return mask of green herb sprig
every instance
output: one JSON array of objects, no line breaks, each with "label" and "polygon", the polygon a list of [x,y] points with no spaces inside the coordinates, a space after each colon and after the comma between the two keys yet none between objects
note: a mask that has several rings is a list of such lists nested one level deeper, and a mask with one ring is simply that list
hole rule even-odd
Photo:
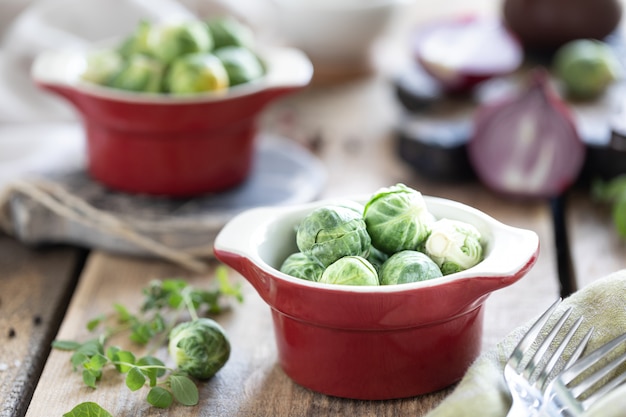
[{"label": "green herb sprig", "polygon": [[[167,408],[175,401],[183,405],[192,406],[199,402],[199,392],[196,384],[190,375],[183,371],[166,366],[164,362],[152,354],[166,344],[170,331],[183,320],[183,314],[187,313],[195,321],[201,316],[217,315],[229,307],[223,300],[228,297],[240,302],[244,301],[239,286],[230,284],[226,267],[220,265],[216,270],[217,290],[207,290],[194,287],[181,279],[152,280],[142,291],[143,301],[138,313],[132,313],[126,306],[116,303],[111,314],[98,316],[88,321],[85,327],[92,333],[102,328],[102,331],[95,337],[83,342],[68,340],[54,340],[51,346],[55,349],[73,352],[70,361],[74,371],[81,372],[84,384],[94,389],[102,378],[106,367],[114,368],[118,373],[125,375],[125,385],[132,391],[137,391],[146,385],[150,388],[146,397],[148,403],[158,408]],[[142,347],[147,353],[141,356],[121,347],[109,344],[111,337],[126,332],[129,340],[134,344]],[[80,404],[65,416],[78,416],[81,411],[90,411],[95,415],[108,416],[100,411],[101,407],[94,403],[85,402]]]},{"label": "green herb sprig", "polygon": [[592,197],[597,201],[610,204],[612,208],[612,216],[613,222],[618,233],[622,238],[626,239],[626,173],[607,181],[597,180],[592,183]]}]

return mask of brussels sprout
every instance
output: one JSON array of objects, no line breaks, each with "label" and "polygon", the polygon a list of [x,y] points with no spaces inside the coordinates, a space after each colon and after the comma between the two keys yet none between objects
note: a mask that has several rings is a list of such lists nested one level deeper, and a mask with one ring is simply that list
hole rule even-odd
[{"label": "brussels sprout", "polygon": [[472,225],[464,222],[448,219],[441,219],[433,224],[431,233],[425,244],[424,249],[425,253],[435,261],[442,271],[444,275],[461,271],[469,268],[475,265],[482,260],[483,251],[480,232]]},{"label": "brussels sprout", "polygon": [[254,34],[251,28],[232,17],[220,17],[207,20],[207,26],[210,34],[214,42],[214,48],[221,48],[227,46],[239,46],[247,48],[251,48],[254,42]]},{"label": "brussels sprout", "polygon": [[324,266],[316,259],[299,252],[292,254],[284,260],[279,270],[284,273],[295,277],[313,281],[318,281],[324,270]]},{"label": "brussels sprout", "polygon": [[113,49],[102,49],[89,54],[86,61],[86,68],[82,75],[82,79],[86,81],[98,84],[105,85],[109,84],[121,71],[125,64],[124,59],[120,53]]},{"label": "brussels sprout", "polygon": [[381,267],[379,273],[379,280],[381,285],[387,285],[407,283],[422,281],[440,277],[443,275],[436,263],[425,254],[421,252],[410,250],[404,250],[391,255],[389,258]]},{"label": "brussels sprout", "polygon": [[230,355],[230,343],[222,327],[216,322],[208,318],[199,318],[192,321],[180,323],[170,331],[168,348],[170,354],[179,369],[198,379],[207,379],[211,377],[224,366]]},{"label": "brussels sprout", "polygon": [[609,85],[616,80],[620,71],[620,64],[611,47],[602,41],[590,39],[577,39],[567,43],[558,49],[554,58],[554,68],[557,76],[561,79],[568,93],[575,98],[586,99],[594,98],[606,90]]},{"label": "brussels sprout", "polygon": [[166,88],[170,93],[177,94],[185,94],[212,91],[221,91],[228,88],[228,75],[221,61],[214,55],[210,53],[199,53],[195,54],[189,54],[181,57],[172,62],[166,76]]},{"label": "brussels sprout", "polygon": [[372,247],[371,245],[369,254],[366,259],[374,266],[377,271],[380,271],[380,268],[384,262],[388,259],[389,256],[383,252],[379,250],[373,246]]},{"label": "brussels sprout", "polygon": [[314,210],[305,217],[298,227],[296,235],[296,243],[301,252],[318,260],[326,267],[340,258],[350,255],[368,257],[371,240],[367,232],[364,220],[354,209],[340,206],[324,206]]},{"label": "brussels sprout", "polygon": [[164,65],[155,59],[141,55],[133,55],[127,62],[124,68],[108,84],[108,86],[125,90],[144,92],[161,92],[164,70]]},{"label": "brussels sprout", "polygon": [[364,206],[364,218],[373,246],[389,255],[404,250],[415,250],[420,247],[429,235],[431,226],[435,219],[433,215],[428,211],[421,193],[402,184],[397,184],[393,187],[379,189]]},{"label": "brussels sprout", "polygon": [[175,59],[184,55],[188,54],[208,52],[213,49],[213,41],[203,22],[199,21],[180,22],[179,23],[154,26],[149,30],[147,41],[147,47],[150,54],[165,63],[170,63]]},{"label": "brussels sprout", "polygon": [[250,50],[242,47],[232,46],[228,46],[216,50],[213,52],[222,62],[228,74],[230,86],[246,83],[260,78],[264,75],[265,71],[264,67],[260,59]]},{"label": "brussels sprout", "polygon": [[150,33],[152,26],[148,21],[141,21],[133,33],[124,40],[119,48],[119,53],[126,58],[128,58],[136,54],[149,54],[148,39],[148,34]]},{"label": "brussels sprout", "polygon": [[376,270],[371,263],[364,258],[359,256],[346,256],[339,259],[327,267],[319,280],[320,283],[347,285],[379,285],[378,277]]}]

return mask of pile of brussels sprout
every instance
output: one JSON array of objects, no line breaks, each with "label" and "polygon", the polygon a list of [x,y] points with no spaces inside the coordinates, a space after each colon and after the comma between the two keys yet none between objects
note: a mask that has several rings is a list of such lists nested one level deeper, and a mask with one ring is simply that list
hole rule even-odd
[{"label": "pile of brussels sprout", "polygon": [[296,227],[296,243],[299,251],[288,256],[279,268],[281,272],[299,278],[329,284],[358,285],[389,285],[424,281],[468,269],[481,261],[483,257],[483,243],[481,235],[475,226],[461,221],[443,218],[437,219],[428,210],[421,193],[403,184],[397,184],[391,187],[379,189],[364,205],[350,201],[319,207],[308,214]]},{"label": "pile of brussels sprout", "polygon": [[230,87],[260,79],[266,71],[263,61],[252,49],[254,38],[252,29],[232,17],[219,17],[203,21],[199,20],[156,24],[142,21],[131,35],[115,47],[97,50],[88,55],[86,68],[82,75],[84,80],[108,87],[137,92],[179,94],[186,94],[226,90]]}]

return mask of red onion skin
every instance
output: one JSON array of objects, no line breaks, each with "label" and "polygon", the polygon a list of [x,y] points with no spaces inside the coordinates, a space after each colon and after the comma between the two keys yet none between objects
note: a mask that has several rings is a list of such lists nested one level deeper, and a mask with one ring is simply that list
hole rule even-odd
[{"label": "red onion skin", "polygon": [[[437,71],[432,69],[429,63],[422,57],[422,44],[427,37],[442,27],[467,26],[473,23],[480,23],[481,19],[490,22],[484,18],[476,15],[469,14],[433,22],[429,25],[418,30],[413,35],[412,41],[413,55],[419,66],[440,83],[440,87],[448,94],[465,94],[482,82],[497,76],[505,75],[513,72],[521,66],[523,59],[522,45],[516,35],[502,24],[500,20],[496,20],[501,28],[500,36],[505,36],[511,49],[511,54],[516,57],[509,61],[502,61],[497,68],[472,67],[472,66],[456,68],[456,72],[447,74],[443,78]],[[475,63],[481,63],[480,56],[476,58]],[[498,52],[490,51],[497,54]]]},{"label": "red onion skin", "polygon": [[505,194],[526,197],[554,197],[560,195],[576,181],[585,159],[586,148],[578,133],[571,114],[567,107],[548,86],[546,73],[542,72],[535,74],[530,87],[519,96],[482,106],[477,110],[473,135],[468,144],[468,154],[471,164],[480,180],[487,186],[497,192]]},{"label": "red onion skin", "polygon": [[502,13],[507,26],[517,35],[526,49],[546,51],[553,51],[567,42],[577,39],[588,38],[602,40],[616,29],[621,19],[622,13],[622,4],[617,0],[505,0],[503,4]]}]

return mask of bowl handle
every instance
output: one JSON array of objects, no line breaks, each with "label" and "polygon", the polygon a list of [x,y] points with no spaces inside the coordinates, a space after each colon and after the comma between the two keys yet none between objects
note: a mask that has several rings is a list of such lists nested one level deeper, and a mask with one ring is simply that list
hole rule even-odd
[{"label": "bowl handle", "polygon": [[[525,274],[534,264],[538,256],[540,243],[538,235],[533,231],[514,227],[506,225],[500,223],[493,228],[493,232],[491,248],[491,252],[488,257],[474,268],[460,273],[461,274],[476,275],[487,278],[492,277],[498,277],[504,281],[516,280]],[[508,283],[502,283],[508,285]]]},{"label": "bowl handle", "polygon": [[261,208],[248,210],[235,216],[226,223],[219,232],[215,239],[213,247],[215,252],[227,252],[236,254],[247,257],[251,256],[252,252],[251,232],[264,220],[264,215],[259,213],[265,210]]},{"label": "bowl handle", "polygon": [[61,51],[47,51],[42,53],[36,57],[31,68],[31,75],[35,82],[45,85],[68,87],[73,85],[79,78],[81,73],[84,71],[86,64],[83,54],[75,50],[65,50]]},{"label": "bowl handle", "polygon": [[279,48],[272,48],[265,51],[263,55],[268,66],[267,81],[268,88],[279,88],[304,87],[310,83],[313,73],[313,65],[306,55],[298,49],[281,47]]},{"label": "bowl handle", "polygon": [[264,262],[261,258],[263,243],[267,241],[267,229],[268,219],[282,210],[278,208],[262,207],[245,211],[233,217],[220,231],[215,239],[213,247],[214,254],[217,259],[242,274],[256,289],[262,297],[267,297],[270,286],[263,269]]}]

